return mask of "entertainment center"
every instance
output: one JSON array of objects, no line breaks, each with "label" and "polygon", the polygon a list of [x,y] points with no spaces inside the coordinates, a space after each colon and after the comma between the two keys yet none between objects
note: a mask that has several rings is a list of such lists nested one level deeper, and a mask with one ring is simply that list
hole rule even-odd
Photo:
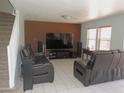
[{"label": "entertainment center", "polygon": [[50,59],[59,58],[70,58],[75,57],[75,53],[73,47],[73,39],[72,41],[73,34],[71,33],[46,33],[46,54]]},{"label": "entertainment center", "polygon": [[61,58],[72,58],[76,56],[74,54],[76,53],[72,50],[74,49],[47,49],[46,51],[50,52],[48,54],[48,55],[50,59]]}]

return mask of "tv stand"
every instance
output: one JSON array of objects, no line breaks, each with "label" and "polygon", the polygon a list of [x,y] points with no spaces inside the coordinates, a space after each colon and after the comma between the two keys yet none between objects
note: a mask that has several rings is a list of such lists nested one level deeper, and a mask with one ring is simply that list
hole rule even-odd
[{"label": "tv stand", "polygon": [[73,49],[47,49],[48,53],[49,60],[50,59],[63,58],[73,58],[74,57],[74,53]]}]

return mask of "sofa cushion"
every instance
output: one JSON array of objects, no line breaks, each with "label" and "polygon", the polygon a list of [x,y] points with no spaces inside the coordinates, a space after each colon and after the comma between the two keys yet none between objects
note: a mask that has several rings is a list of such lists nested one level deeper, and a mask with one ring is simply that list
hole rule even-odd
[{"label": "sofa cushion", "polygon": [[96,55],[103,55],[108,54],[112,54],[112,51],[94,51],[93,53],[92,51],[91,57],[87,64],[87,68],[92,69],[94,65],[96,57]]}]

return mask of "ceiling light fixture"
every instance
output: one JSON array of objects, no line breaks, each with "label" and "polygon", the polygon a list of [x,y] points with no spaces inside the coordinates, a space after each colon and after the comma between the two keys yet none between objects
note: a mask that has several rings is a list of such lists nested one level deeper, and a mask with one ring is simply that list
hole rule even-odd
[{"label": "ceiling light fixture", "polygon": [[66,15],[62,15],[61,17],[67,20],[72,19],[72,16]]}]

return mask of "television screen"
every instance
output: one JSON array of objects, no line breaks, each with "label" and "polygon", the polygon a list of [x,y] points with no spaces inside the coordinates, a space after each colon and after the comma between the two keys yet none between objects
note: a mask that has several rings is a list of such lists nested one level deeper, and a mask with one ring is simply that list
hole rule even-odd
[{"label": "television screen", "polygon": [[46,36],[46,48],[49,49],[64,49],[73,48],[72,41],[72,34],[70,33],[47,33]]}]

